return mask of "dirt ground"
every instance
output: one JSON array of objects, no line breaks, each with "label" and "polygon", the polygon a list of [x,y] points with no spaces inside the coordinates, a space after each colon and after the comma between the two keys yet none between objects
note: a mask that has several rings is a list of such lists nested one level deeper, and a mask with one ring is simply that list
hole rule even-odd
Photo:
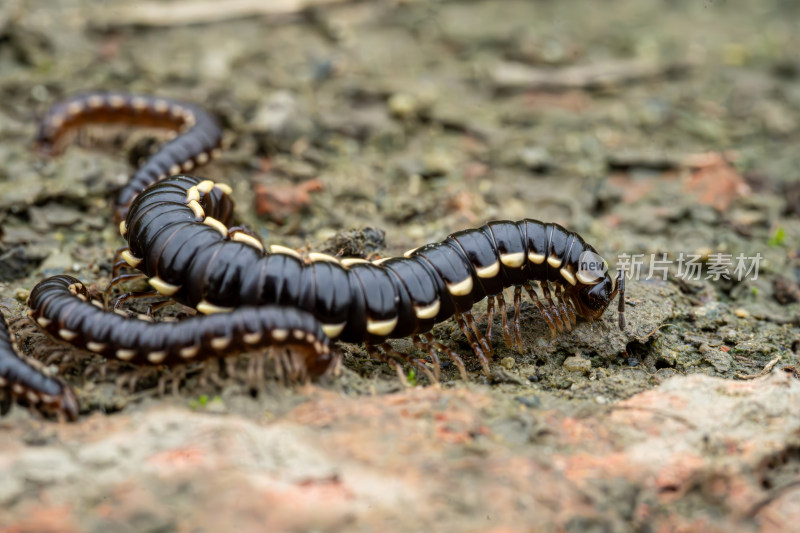
[{"label": "dirt ground", "polygon": [[[45,361],[75,388],[83,413],[77,424],[57,423],[19,407],[0,420],[0,532],[89,531],[461,531],[498,533],[536,531],[792,531],[800,518],[800,150],[799,4],[789,1],[562,2],[522,1],[327,0],[300,12],[297,2],[225,2],[176,1],[3,0],[0,11],[0,297],[29,354]],[[139,370],[73,351],[25,329],[24,303],[31,288],[47,275],[66,272],[101,290],[109,280],[111,257],[122,241],[110,221],[109,200],[151,139],[153,132],[87,131],[59,158],[43,159],[30,148],[38,120],[52,102],[89,88],[171,96],[204,105],[225,124],[225,155],[196,173],[232,185],[240,219],[268,242],[335,253],[345,246],[387,257],[492,219],[532,218],[560,223],[583,236],[613,265],[642,253],[642,276],[627,283],[627,329],[618,331],[616,310],[553,340],[532,304],[523,304],[523,354],[496,340],[491,377],[486,377],[456,325],[446,321],[433,334],[466,358],[469,381],[447,364],[438,386],[413,373],[401,381],[391,366],[369,359],[363,347],[346,345],[341,375],[318,384],[288,387],[269,377],[258,394],[246,380],[249,356],[241,356],[225,373],[214,363],[175,371]],[[738,255],[760,258],[757,279],[732,275]],[[686,279],[678,269],[679,257],[699,256],[699,279]],[[672,260],[666,276],[648,271],[651,254]],[[725,256],[730,262],[730,280],[715,275]],[[409,340],[398,340],[398,351],[416,353]]]}]

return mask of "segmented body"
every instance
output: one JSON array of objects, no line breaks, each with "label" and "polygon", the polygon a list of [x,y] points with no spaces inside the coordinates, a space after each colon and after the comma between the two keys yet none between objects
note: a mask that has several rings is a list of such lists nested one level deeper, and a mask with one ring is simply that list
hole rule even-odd
[{"label": "segmented body", "polygon": [[281,308],[276,306],[242,307],[227,315],[202,316],[179,322],[151,322],[123,313],[108,312],[101,301],[91,299],[89,292],[80,281],[70,276],[61,275],[49,278],[36,286],[29,298],[30,316],[45,331],[55,338],[59,338],[88,351],[135,364],[172,365],[268,346],[299,345],[309,347],[314,356],[311,370],[319,376],[327,367],[331,357],[329,341],[312,315],[297,309]]},{"label": "segmented body", "polygon": [[73,392],[69,388],[61,379],[45,375],[42,370],[22,358],[19,353],[4,316],[0,311],[0,389],[4,389],[31,405],[41,405],[47,410],[61,412],[70,419],[75,419],[78,415],[78,404]]},{"label": "segmented body", "polygon": [[[450,235],[444,240],[411,251],[404,256],[370,262],[360,259],[341,259],[325,254],[311,254],[306,258],[285,247],[273,247],[267,252],[258,240],[239,229],[230,232],[232,207],[227,186],[190,176],[173,176],[147,190],[134,202],[122,230],[130,246],[124,256],[130,265],[142,271],[157,291],[206,313],[229,311],[243,305],[278,304],[305,309],[318,317],[327,336],[349,342],[379,343],[387,339],[429,332],[433,325],[456,315],[469,312],[474,304],[488,297],[497,297],[508,287],[524,287],[532,282],[552,283],[565,289],[549,307],[559,330],[574,323],[574,295],[605,280],[584,278],[578,263],[584,252],[597,252],[578,235],[559,226],[528,219],[516,222],[498,221]],[[606,273],[605,284],[612,285]]]},{"label": "segmented body", "polygon": [[[115,214],[129,246],[120,254],[125,263],[146,275],[155,291],[213,316],[193,317],[179,323],[152,323],[121,316],[90,300],[85,287],[76,279],[61,275],[41,282],[31,294],[29,315],[50,335],[97,354],[143,364],[176,364],[256,347],[289,345],[308,354],[302,364],[312,374],[321,374],[332,362],[329,339],[366,344],[371,354],[383,360],[406,359],[437,380],[440,352],[452,358],[466,377],[462,359],[428,333],[435,324],[454,316],[487,373],[492,350],[491,333],[495,305],[499,306],[506,343],[522,347],[519,320],[522,289],[528,292],[553,333],[571,329],[579,315],[590,320],[598,318],[618,292],[620,296],[620,328],[623,324],[622,282],[615,287],[607,273],[589,278],[579,265],[583,252],[597,253],[580,236],[560,226],[527,219],[516,222],[499,221],[449,235],[445,240],[407,252],[405,256],[371,261],[312,253],[305,256],[280,245],[268,249],[246,228],[232,226],[233,206],[228,185],[178,174],[208,161],[219,144],[220,129],[209,115],[193,106],[168,100],[115,94],[97,93],[74,98],[51,108],[36,139],[41,149],[56,149],[69,129],[91,122],[117,122],[186,129],[138,169],[117,199]],[[395,351],[384,340],[409,336],[430,355],[435,365],[435,375],[417,361]],[[57,391],[51,383],[41,385],[29,378],[22,391],[73,398],[65,386]],[[473,305],[488,298],[488,330],[480,332],[471,313]],[[514,288],[514,318],[509,326],[503,290]],[[3,357],[3,340],[0,336],[0,361]],[[532,283],[538,284],[541,299]]]}]

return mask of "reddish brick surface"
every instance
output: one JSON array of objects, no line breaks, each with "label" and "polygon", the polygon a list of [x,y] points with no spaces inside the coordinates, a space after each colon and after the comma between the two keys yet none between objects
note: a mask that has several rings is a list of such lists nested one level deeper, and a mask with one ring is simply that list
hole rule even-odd
[{"label": "reddish brick surface", "polygon": [[[158,407],[128,415],[93,415],[72,426],[28,422],[6,424],[0,436],[3,483],[3,531],[90,531],[107,528],[123,531],[174,529],[182,531],[406,531],[411,530],[496,532],[584,530],[596,527],[614,531],[646,525],[657,531],[789,531],[797,522],[798,506],[796,445],[800,428],[800,384],[783,372],[749,382],[730,382],[699,376],[677,378],[612,407],[601,406],[576,418],[558,410],[520,409],[516,416],[542,423],[546,436],[513,443],[492,390],[476,386],[455,389],[421,388],[390,395],[353,398],[311,388],[308,400],[268,423],[231,415],[201,414],[174,407]],[[24,435],[45,435],[44,442],[23,446]],[[769,475],[779,486],[764,484]]]}]

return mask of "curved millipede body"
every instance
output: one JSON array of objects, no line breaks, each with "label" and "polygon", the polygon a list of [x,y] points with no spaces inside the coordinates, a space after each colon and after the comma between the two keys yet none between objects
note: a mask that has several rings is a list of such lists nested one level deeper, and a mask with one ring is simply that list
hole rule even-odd
[{"label": "curved millipede body", "polygon": [[[535,220],[497,221],[449,235],[445,240],[408,251],[404,256],[371,261],[312,253],[305,255],[277,244],[266,248],[250,229],[233,226],[233,204],[230,186],[179,173],[204,163],[216,153],[221,133],[215,120],[195,106],[164,99],[108,93],[92,93],[55,105],[45,117],[36,142],[45,151],[57,150],[68,130],[91,122],[119,122],[185,130],[139,168],[117,198],[115,215],[128,246],[120,252],[111,284],[145,274],[154,292],[194,307],[204,315],[175,322],[142,321],[105,310],[78,280],[63,275],[37,284],[29,299],[30,315],[50,336],[104,356],[144,364],[177,364],[264,346],[291,346],[304,356],[300,367],[317,376],[332,366],[329,339],[366,344],[370,355],[399,366],[398,359],[413,363],[432,379],[438,379],[440,352],[451,358],[466,378],[466,369],[460,357],[429,334],[434,325],[453,316],[488,374],[494,309],[499,308],[506,344],[522,348],[519,315],[523,288],[535,303],[553,334],[572,329],[578,315],[592,321],[600,317],[613,299],[619,295],[619,326],[624,329],[624,278],[619,276],[616,286],[604,268],[588,271],[583,268],[584,253],[603,261],[580,236],[558,225]],[[20,363],[5,327],[0,328],[0,378],[23,376],[24,391],[60,399],[60,409],[73,416],[78,413],[72,392],[62,383]],[[395,351],[385,339],[411,336],[415,345],[428,353],[434,364],[434,374],[417,360]],[[487,298],[488,327],[480,332],[471,311],[475,303]],[[504,290],[513,287],[513,319],[508,321]],[[139,270],[142,274],[117,274],[123,264]]]},{"label": "curved millipede body", "polygon": [[73,392],[61,379],[45,375],[40,369],[22,358],[17,348],[2,312],[0,312],[0,389],[6,389],[30,405],[41,406],[43,410],[62,413],[72,421],[78,417],[78,404]]},{"label": "curved millipede body", "polygon": [[[301,308],[314,314],[329,337],[376,346],[384,340],[427,333],[434,324],[454,316],[480,358],[492,352],[489,342],[476,329],[470,311],[474,303],[489,297],[492,310],[495,298],[503,308],[502,291],[515,286],[515,327],[518,331],[519,294],[524,287],[539,307],[553,332],[572,329],[576,314],[594,321],[623,287],[616,288],[607,273],[590,277],[579,267],[582,255],[597,252],[578,235],[560,226],[527,219],[516,222],[498,221],[450,235],[445,240],[410,251],[406,256],[372,261],[341,259],[323,254],[310,254],[306,259],[291,249],[272,246],[268,252],[251,234],[230,228],[232,208],[228,186],[190,176],[173,176],[143,192],[132,204],[125,226],[129,247],[124,256],[130,265],[143,271],[156,291],[208,314],[247,305],[278,304]],[[538,281],[544,297],[541,301],[530,284]],[[620,306],[620,328],[624,323]]]},{"label": "curved millipede body", "polygon": [[40,153],[53,154],[60,151],[69,133],[85,125],[118,123],[128,125],[169,129],[182,132],[178,136],[164,144],[158,151],[133,173],[129,181],[118,193],[115,204],[115,217],[117,223],[125,218],[128,206],[139,193],[154,183],[171,175],[190,171],[196,167],[204,164],[219,154],[222,132],[218,122],[204,110],[195,105],[165,98],[109,92],[91,92],[72,97],[51,107],[42,121],[35,142]]},{"label": "curved millipede body", "polygon": [[313,354],[309,359],[308,371],[318,377],[327,369],[332,358],[328,340],[311,314],[297,309],[274,306],[241,307],[227,315],[199,316],[176,322],[153,322],[106,311],[100,301],[90,299],[90,294],[81,282],[71,276],[59,275],[40,282],[34,289],[29,298],[30,316],[53,338],[69,342],[75,346],[103,356],[137,364],[170,365],[229,355],[256,348],[289,346]]}]

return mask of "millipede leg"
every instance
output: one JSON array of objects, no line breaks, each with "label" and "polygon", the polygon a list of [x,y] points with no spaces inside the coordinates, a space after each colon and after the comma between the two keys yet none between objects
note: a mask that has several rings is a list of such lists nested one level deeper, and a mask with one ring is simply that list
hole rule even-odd
[{"label": "millipede leg", "polygon": [[115,286],[121,283],[128,281],[145,277],[144,273],[133,273],[131,274],[121,274],[115,275],[103,291],[104,299],[107,303],[112,291]]},{"label": "millipede leg", "polygon": [[539,299],[538,296],[533,288],[530,284],[525,284],[524,287],[532,300],[537,307],[541,314],[544,318],[551,332],[552,339],[556,337],[556,328],[550,313],[542,303]]},{"label": "millipede leg", "polygon": [[83,372],[83,379],[86,381],[91,381],[94,376],[99,376],[93,381],[105,381],[107,374],[108,366],[108,362],[106,361],[100,364],[94,363],[87,365]]},{"label": "millipede leg", "polygon": [[128,300],[133,299],[137,299],[151,297],[156,297],[161,295],[157,291],[153,290],[154,291],[133,292],[125,293],[114,299],[112,302],[111,308],[115,310],[119,309],[122,304]]},{"label": "millipede leg", "polygon": [[502,326],[505,344],[509,349],[511,346],[511,334],[507,314],[506,306],[504,297],[502,292],[497,297],[499,306],[499,310],[502,318]]},{"label": "millipede leg", "polygon": [[112,277],[116,277],[120,272],[124,268],[130,268],[127,262],[123,260],[118,260],[114,259],[116,260],[112,263]]},{"label": "millipede leg", "polygon": [[575,310],[572,301],[565,297],[564,301],[569,317],[571,323],[574,328],[577,324],[577,322]]},{"label": "millipede leg", "polygon": [[514,327],[514,336],[518,351],[521,355],[523,353],[523,349],[521,336],[520,323],[521,292],[522,287],[516,285],[514,292],[514,309],[515,309],[513,321]]},{"label": "millipede leg", "polygon": [[455,313],[454,317],[459,328],[465,336],[474,352],[478,358],[484,371],[487,376],[490,375],[488,358],[479,344],[473,337],[471,332],[465,321],[461,313]]},{"label": "millipede leg", "polygon": [[[280,347],[269,352],[275,359],[276,371],[279,375],[281,380],[286,379],[293,383],[299,383],[308,381],[309,377],[305,360],[298,351],[299,347],[292,348],[290,347]],[[278,356],[273,355],[277,349]]]},{"label": "millipede leg", "polygon": [[155,312],[165,307],[171,306],[174,302],[168,299],[161,302],[156,302],[149,305],[146,312],[146,316],[152,317]]},{"label": "millipede leg", "polygon": [[239,378],[239,372],[237,371],[235,358],[229,357],[224,359],[225,372],[228,377],[235,380]]},{"label": "millipede leg", "polygon": [[464,381],[467,381],[467,376],[466,367],[462,358],[456,353],[448,347],[436,340],[434,336],[430,333],[425,333],[423,337],[427,343],[440,352],[448,356],[457,366]]},{"label": "millipede leg", "polygon": [[431,345],[427,343],[423,338],[418,335],[412,337],[412,341],[415,347],[428,353],[433,363],[433,369],[435,382],[439,382],[440,379],[441,365],[437,350]]},{"label": "millipede leg", "polygon": [[116,277],[121,269],[127,267],[129,268],[130,266],[126,261],[121,258],[123,252],[130,249],[127,247],[121,247],[116,250],[112,262],[112,277]]},{"label": "millipede leg", "polygon": [[379,345],[379,346],[388,356],[406,361],[423,372],[430,381],[430,383],[438,383],[438,377],[435,376],[427,366],[420,361],[406,354],[404,354],[396,350],[388,343],[385,342]]},{"label": "millipede leg", "polygon": [[564,332],[564,326],[556,305],[553,300],[548,282],[546,281],[539,281],[543,296],[546,300],[547,306],[551,312],[551,315],[554,321],[557,330],[560,335]]},{"label": "millipede leg", "polygon": [[49,366],[58,362],[60,367],[63,367],[69,363],[74,359],[73,355],[60,349],[56,349],[49,353],[48,353],[47,357],[42,361],[43,365]]},{"label": "millipede leg", "polygon": [[396,360],[383,353],[375,346],[367,344],[366,347],[368,354],[371,358],[378,360],[385,363],[390,366],[394,366],[399,380],[405,385],[408,385],[408,379],[404,372],[401,364]]},{"label": "millipede leg", "polygon": [[560,294],[560,299],[563,311],[567,321],[570,330],[576,326],[577,322],[576,317],[573,306],[571,300],[567,296],[566,290]]},{"label": "millipede leg", "polygon": [[220,389],[225,386],[225,381],[221,374],[220,358],[214,357],[208,360],[205,365],[203,365],[201,374],[199,378],[200,387],[206,387],[210,384]]},{"label": "millipede leg", "polygon": [[160,376],[158,382],[158,393],[160,397],[165,397],[167,385],[171,385],[171,391],[173,396],[178,396],[179,394],[180,383],[186,378],[186,368],[184,367],[171,369]]},{"label": "millipede leg", "polygon": [[[279,384],[280,383],[285,385],[287,383],[285,374],[284,369],[282,363],[277,355],[276,355],[274,347],[267,347],[266,353],[269,358],[273,360],[274,368]],[[230,360],[235,359],[231,357],[232,358],[226,358],[226,366]],[[230,375],[230,372],[227,373]]]},{"label": "millipede leg", "polygon": [[562,322],[565,326],[565,328],[568,332],[572,330],[572,322],[569,315],[564,299],[561,285],[556,285],[555,295],[555,299],[554,304],[556,305],[557,311],[562,320]]},{"label": "millipede leg", "polygon": [[[264,390],[264,382],[265,378],[264,369],[264,360],[266,356],[266,353],[260,352],[252,356],[248,362],[247,379],[247,386],[252,391],[256,391],[260,394],[263,394]],[[276,374],[278,373],[278,369],[276,367]]]},{"label": "millipede leg", "polygon": [[493,357],[493,350],[491,345],[480,331],[477,326],[477,324],[471,312],[467,312],[462,315],[465,319],[467,324],[475,335],[476,339],[482,347],[488,358]]},{"label": "millipede leg", "polygon": [[492,339],[492,335],[494,312],[494,302],[495,298],[492,296],[487,296],[487,325],[485,335],[487,341],[491,346]]}]

